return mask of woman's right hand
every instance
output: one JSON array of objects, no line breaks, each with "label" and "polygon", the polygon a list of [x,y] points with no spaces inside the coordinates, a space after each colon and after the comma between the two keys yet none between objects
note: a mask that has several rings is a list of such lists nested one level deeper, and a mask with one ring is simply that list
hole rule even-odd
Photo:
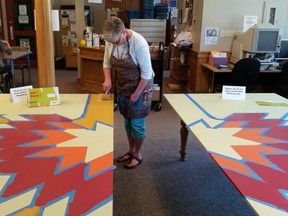
[{"label": "woman's right hand", "polygon": [[4,40],[3,41],[3,42],[6,46],[10,48],[10,45],[8,41]]},{"label": "woman's right hand", "polygon": [[111,80],[105,80],[103,84],[103,89],[106,95],[107,94],[109,93],[112,86],[112,84]]}]

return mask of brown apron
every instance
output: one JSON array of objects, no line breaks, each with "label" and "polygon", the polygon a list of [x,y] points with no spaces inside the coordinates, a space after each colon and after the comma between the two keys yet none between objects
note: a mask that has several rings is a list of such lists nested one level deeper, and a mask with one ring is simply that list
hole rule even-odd
[{"label": "brown apron", "polygon": [[[110,60],[111,64],[116,70],[116,91],[120,113],[125,117],[132,118],[141,118],[146,117],[149,113],[151,108],[153,88],[153,79],[150,79],[138,99],[135,103],[130,103],[130,96],[136,89],[140,80],[140,68],[134,63],[133,59],[128,51],[125,57],[121,59],[117,59],[113,54],[115,46],[111,53]],[[128,49],[129,51],[129,44],[127,41],[128,45]]]}]

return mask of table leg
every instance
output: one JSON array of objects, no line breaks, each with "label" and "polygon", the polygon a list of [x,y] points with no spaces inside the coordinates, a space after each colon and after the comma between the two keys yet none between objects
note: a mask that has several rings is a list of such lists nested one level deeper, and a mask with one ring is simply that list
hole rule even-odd
[{"label": "table leg", "polygon": [[26,57],[27,68],[28,72],[29,86],[31,83],[31,77],[30,64],[30,57],[28,54]]},{"label": "table leg", "polygon": [[16,87],[15,82],[15,75],[14,60],[12,59],[11,58],[10,62],[12,77],[13,85],[14,89]]},{"label": "table leg", "polygon": [[[215,76],[213,72],[212,74],[212,78],[211,87],[212,93],[215,93],[215,86],[214,88]],[[210,91],[209,93],[211,93]]]},{"label": "table leg", "polygon": [[187,141],[188,135],[188,130],[185,123],[184,123],[182,119],[181,122],[181,130],[180,128],[181,142],[180,150],[179,152],[181,156],[180,160],[183,161],[185,160],[186,150]]}]

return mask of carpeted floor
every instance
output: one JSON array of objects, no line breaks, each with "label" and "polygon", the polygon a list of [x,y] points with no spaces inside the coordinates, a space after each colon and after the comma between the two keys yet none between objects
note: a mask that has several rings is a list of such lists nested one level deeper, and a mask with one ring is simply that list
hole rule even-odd
[{"label": "carpeted floor", "polygon": [[[157,112],[153,110],[147,118],[147,139],[143,149],[143,163],[135,169],[131,170],[124,169],[123,166],[115,161],[114,182],[113,215],[118,216],[197,216],[239,216],[245,216],[256,215],[246,202],[244,198],[235,188],[219,167],[212,159],[195,137],[190,133],[188,139],[186,161],[179,161],[180,131],[180,119],[163,96],[161,110]],[[81,93],[81,87],[77,79],[77,71],[56,70],[56,85],[59,87],[60,93]],[[123,119],[118,110],[115,111],[114,150],[115,158],[127,151],[127,142],[123,125]],[[175,82],[167,74],[164,78],[163,89],[163,94],[176,93],[182,93],[183,89],[172,91],[167,85]],[[37,70],[32,68],[32,82],[34,87],[38,86]],[[17,75],[16,84],[23,81]]]}]

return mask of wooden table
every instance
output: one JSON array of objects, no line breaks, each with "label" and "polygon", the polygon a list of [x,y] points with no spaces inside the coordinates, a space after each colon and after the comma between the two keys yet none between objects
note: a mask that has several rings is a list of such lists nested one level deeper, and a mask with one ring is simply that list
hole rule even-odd
[{"label": "wooden table", "polygon": [[13,50],[12,53],[12,55],[8,55],[2,58],[5,60],[10,61],[11,68],[11,72],[13,76],[13,84],[15,88],[15,60],[21,59],[22,58],[26,58],[26,63],[28,67],[29,81],[29,85],[31,82],[30,65],[30,55],[33,53],[30,51],[23,51]]},{"label": "wooden table", "polygon": [[114,122],[113,99],[106,99],[96,94],[66,94],[60,95],[61,105],[35,108],[28,108],[27,104],[11,103],[9,94],[0,94],[0,192],[0,215],[56,215],[103,215],[112,215],[113,197],[113,126]]},{"label": "wooden table", "polygon": [[288,100],[278,95],[270,93],[260,94],[246,94],[246,101],[228,100],[222,100],[221,94],[164,94],[168,101],[182,119],[183,125],[187,125],[187,127],[182,127],[183,132],[182,134],[181,147],[182,159],[185,160],[186,135],[189,131],[193,133],[215,161],[217,163],[255,211],[260,215],[288,215],[288,201],[287,197],[288,185],[288,126],[287,122],[288,110],[287,106],[277,106],[270,104],[271,106],[258,105],[255,101],[272,101],[277,102],[282,101],[287,105]]},{"label": "wooden table", "polygon": [[[203,63],[202,66],[209,74],[208,79],[207,77],[209,84],[209,93],[215,92],[214,91],[215,77],[217,74],[224,73],[231,73],[232,71],[232,69],[231,68],[235,65],[231,64],[227,65],[230,67],[227,69],[220,69],[207,63]],[[278,69],[269,70],[265,69],[267,70],[260,70],[260,73],[273,74],[273,73],[278,74],[282,71]]]}]

